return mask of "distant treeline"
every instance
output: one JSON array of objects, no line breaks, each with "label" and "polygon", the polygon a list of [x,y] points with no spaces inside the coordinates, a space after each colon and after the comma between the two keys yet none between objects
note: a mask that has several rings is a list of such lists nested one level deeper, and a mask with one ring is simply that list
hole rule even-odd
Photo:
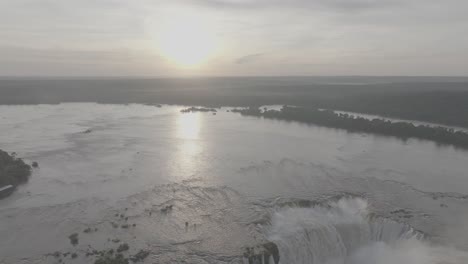
[{"label": "distant treeline", "polygon": [[312,108],[283,106],[281,110],[262,110],[256,107],[252,107],[244,109],[235,109],[231,112],[238,112],[244,115],[251,116],[255,116],[280,120],[293,121],[329,127],[334,128],[345,129],[352,132],[364,132],[397,137],[401,139],[415,138],[429,140],[436,142],[440,144],[450,145],[461,148],[468,149],[468,133],[440,126],[436,127],[424,125],[415,125],[409,122],[392,122],[387,120],[375,119],[371,120],[342,113],[338,113],[328,110],[323,110]]},{"label": "distant treeline", "polygon": [[468,127],[468,78],[412,77],[294,77],[221,77],[216,78],[110,79],[38,79],[0,80],[0,104],[55,104],[65,102],[91,102],[120,104],[139,103],[152,105],[163,104],[175,104],[179,105],[213,107],[227,106],[240,107],[271,105],[290,105],[338,110],[379,115],[394,118],[424,121],[454,126]]},{"label": "distant treeline", "polygon": [[454,91],[447,90],[445,91],[441,88],[440,90],[428,91],[409,91],[405,92],[401,91],[389,92],[382,94],[362,94],[345,98],[337,98],[337,102],[325,101],[319,102],[318,107],[337,110],[337,109],[345,111],[363,113],[369,113],[377,115],[402,119],[423,121],[454,126],[468,127],[468,92],[464,91]]}]

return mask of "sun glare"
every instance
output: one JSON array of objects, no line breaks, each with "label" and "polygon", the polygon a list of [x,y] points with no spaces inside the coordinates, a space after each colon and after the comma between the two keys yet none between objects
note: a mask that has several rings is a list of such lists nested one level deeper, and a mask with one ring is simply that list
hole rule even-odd
[{"label": "sun glare", "polygon": [[201,18],[190,14],[180,14],[168,19],[159,33],[158,44],[161,54],[170,61],[182,67],[196,67],[208,60],[210,56],[214,54],[216,47],[216,40],[214,32],[208,23]]},{"label": "sun glare", "polygon": [[188,113],[184,114],[180,114],[176,122],[176,134],[179,138],[186,139],[198,139],[199,134],[200,130],[200,113]]}]

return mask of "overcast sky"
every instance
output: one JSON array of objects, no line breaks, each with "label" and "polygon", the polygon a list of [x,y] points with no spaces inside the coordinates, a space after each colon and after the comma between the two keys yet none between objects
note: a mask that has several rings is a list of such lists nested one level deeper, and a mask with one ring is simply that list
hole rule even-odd
[{"label": "overcast sky", "polygon": [[[97,75],[112,76],[133,75],[158,76],[215,75],[468,75],[468,0],[462,0],[152,0],[0,0],[0,75],[28,75],[77,76]],[[203,62],[193,67],[180,67],[159,49],[162,32],[178,21],[183,21],[187,18],[202,21],[205,28],[187,29],[193,39],[196,34],[205,39],[208,33],[215,39],[209,55]]]}]

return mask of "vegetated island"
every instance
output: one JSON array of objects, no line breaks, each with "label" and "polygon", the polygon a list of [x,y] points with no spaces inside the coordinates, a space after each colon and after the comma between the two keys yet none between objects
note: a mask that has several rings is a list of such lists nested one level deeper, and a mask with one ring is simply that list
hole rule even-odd
[{"label": "vegetated island", "polygon": [[199,107],[201,108],[193,107],[188,107],[190,108],[183,109],[179,112],[183,113],[198,112],[211,112],[216,113],[217,111],[217,110],[213,108],[209,108]]},{"label": "vegetated island", "polygon": [[439,144],[448,145],[464,149],[468,149],[468,133],[441,126],[415,125],[410,122],[393,122],[381,119],[373,119],[371,120],[343,113],[336,113],[331,110],[323,110],[315,108],[284,106],[279,110],[270,110],[253,107],[231,110],[231,112],[237,112],[246,116],[255,116],[259,117],[312,124],[333,128],[344,129],[353,132],[360,132],[377,134],[396,137],[405,140],[409,138],[414,138],[434,141]]},{"label": "vegetated island", "polygon": [[19,185],[26,182],[31,174],[31,166],[25,163],[21,158],[17,158],[15,153],[10,154],[0,149],[0,198],[3,198],[11,194],[16,188]]}]

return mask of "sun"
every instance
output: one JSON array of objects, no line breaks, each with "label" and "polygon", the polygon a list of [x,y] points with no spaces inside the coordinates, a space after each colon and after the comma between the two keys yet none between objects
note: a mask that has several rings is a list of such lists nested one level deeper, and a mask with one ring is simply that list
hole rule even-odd
[{"label": "sun", "polygon": [[195,67],[199,66],[208,60],[215,52],[217,46],[215,34],[209,24],[200,17],[189,14],[184,14],[183,16],[179,15],[172,18],[165,22],[158,35],[158,47],[161,55],[171,62],[183,67]]}]

